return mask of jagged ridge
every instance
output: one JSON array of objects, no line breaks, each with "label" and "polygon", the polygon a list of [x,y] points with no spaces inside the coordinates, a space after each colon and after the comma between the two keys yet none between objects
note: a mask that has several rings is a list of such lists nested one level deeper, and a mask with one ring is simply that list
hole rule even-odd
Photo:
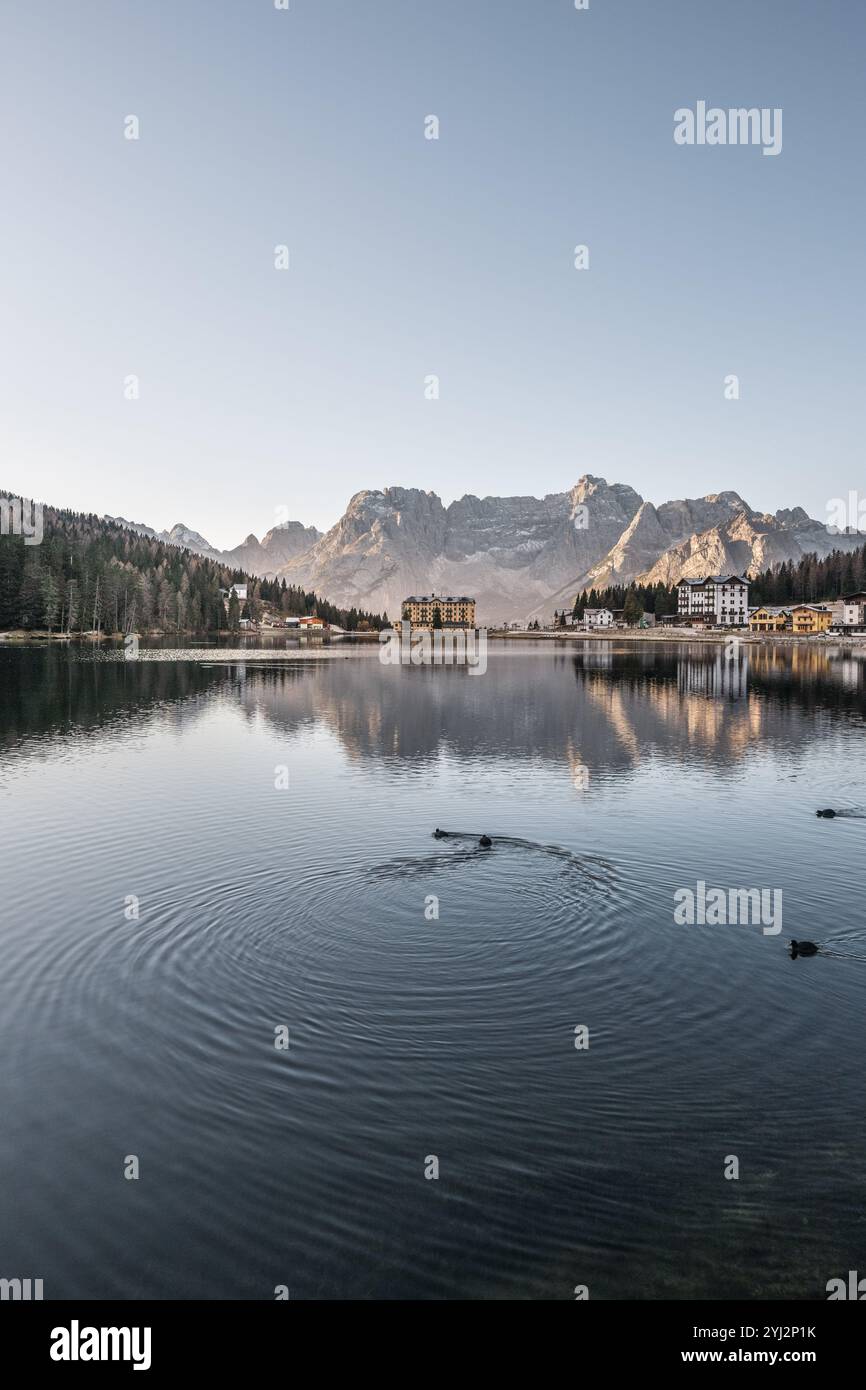
[{"label": "jagged ridge", "polygon": [[708,572],[733,571],[753,573],[813,551],[820,555],[862,544],[862,536],[833,534],[799,507],[770,514],[755,512],[734,490],[653,505],[628,486],[586,474],[569,491],[538,497],[463,497],[445,507],[435,492],[396,486],[356,493],[338,522],[324,535],[295,521],[272,529],[260,542],[252,535],[232,551],[216,553],[199,534],[180,524],[159,536],[251,572],[326,593],[334,603],[399,614],[402,599],[411,592],[469,593],[478,600],[478,621],[486,624],[541,615],[571,603],[580,590],[633,581],[673,583]]}]

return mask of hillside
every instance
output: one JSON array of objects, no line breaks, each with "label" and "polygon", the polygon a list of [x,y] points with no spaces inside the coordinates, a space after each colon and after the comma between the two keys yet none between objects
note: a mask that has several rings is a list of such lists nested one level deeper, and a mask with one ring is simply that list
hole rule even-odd
[{"label": "hillside", "polygon": [[218,632],[228,626],[221,590],[246,581],[250,618],[265,604],[282,614],[316,613],[348,630],[382,626],[382,617],[354,607],[338,607],[311,591],[283,580],[260,579],[237,567],[227,567],[211,558],[117,520],[44,507],[42,544],[27,545],[22,535],[0,535],[0,630],[30,629],[79,633]]}]

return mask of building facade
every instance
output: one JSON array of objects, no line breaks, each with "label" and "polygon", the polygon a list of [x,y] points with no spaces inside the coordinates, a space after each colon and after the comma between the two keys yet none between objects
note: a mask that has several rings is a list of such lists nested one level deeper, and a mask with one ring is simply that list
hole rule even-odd
[{"label": "building facade", "polygon": [[842,622],[844,626],[857,627],[866,625],[866,592],[861,591],[844,596],[842,600],[843,608]]},{"label": "building facade", "polygon": [[702,579],[682,579],[678,585],[678,615],[697,626],[746,626],[748,622],[748,598],[749,580],[743,576],[730,575],[726,576],[708,576]]},{"label": "building facade", "polygon": [[402,618],[410,622],[412,630],[419,629],[433,629],[438,611],[442,629],[474,629],[476,602],[474,598],[439,595],[433,594],[424,596],[410,596],[402,601]]},{"label": "building facade", "polygon": [[818,605],[808,604],[793,605],[791,612],[792,620],[792,633],[802,635],[814,635],[828,630],[832,621],[832,614],[829,608]]},{"label": "building facade", "polygon": [[751,611],[749,615],[749,629],[756,632],[780,632],[791,628],[791,608],[765,605]]},{"label": "building facade", "polygon": [[585,629],[592,629],[607,628],[613,626],[613,615],[612,611],[606,608],[586,608],[584,611],[584,625]]}]

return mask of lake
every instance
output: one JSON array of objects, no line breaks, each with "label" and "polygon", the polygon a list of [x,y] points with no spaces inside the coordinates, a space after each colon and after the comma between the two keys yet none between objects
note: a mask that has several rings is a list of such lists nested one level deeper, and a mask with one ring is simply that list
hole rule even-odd
[{"label": "lake", "polygon": [[[730,662],[719,645],[580,641],[490,644],[487,669],[382,666],[375,645],[144,653],[138,662],[106,647],[0,648],[0,861],[3,877],[0,988],[0,1276],[43,1278],[46,1298],[271,1298],[281,1285],[296,1299],[573,1298],[579,1285],[593,1298],[824,1298],[826,1282],[864,1265],[866,923],[863,919],[865,819],[816,819],[815,807],[866,807],[866,662],[830,646],[747,646]],[[677,924],[675,893],[701,884],[782,891],[783,926]],[[821,941],[830,954],[791,961],[789,936]],[[468,835],[435,840],[436,826]]]}]

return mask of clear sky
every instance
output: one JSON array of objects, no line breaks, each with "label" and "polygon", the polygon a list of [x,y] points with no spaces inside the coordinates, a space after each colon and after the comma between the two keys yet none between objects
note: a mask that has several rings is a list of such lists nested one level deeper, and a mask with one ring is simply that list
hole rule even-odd
[{"label": "clear sky", "polygon": [[[563,491],[587,471],[629,483],[655,502],[734,487],[760,509],[800,504],[823,520],[828,499],[863,485],[865,191],[863,113],[866,5],[857,0],[595,0],[582,12],[569,0],[291,0],[288,12],[261,0],[4,0],[0,9],[0,145],[4,208],[0,234],[0,485],[52,502],[167,526],[180,519],[223,547],[274,524],[276,508],[325,530],[357,490],[401,483],[455,496]],[[758,148],[676,146],[673,111],[697,104],[783,108],[783,152],[771,159]],[[589,245],[590,269],[574,270],[573,247]],[[724,377],[739,375],[740,400],[724,399]],[[424,399],[426,375],[440,376],[440,399]],[[440,118],[440,140],[424,139],[425,116]],[[273,268],[277,244],[289,246],[290,269]],[[123,138],[128,114],[140,119],[139,141]],[[139,377],[140,399],[124,399],[124,378]]]}]

